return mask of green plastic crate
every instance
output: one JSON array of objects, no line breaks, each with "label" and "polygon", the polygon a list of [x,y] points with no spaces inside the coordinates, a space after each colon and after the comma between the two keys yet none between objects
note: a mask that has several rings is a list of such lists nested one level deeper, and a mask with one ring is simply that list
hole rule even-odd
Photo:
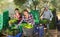
[{"label": "green plastic crate", "polygon": [[3,13],[0,13],[0,32],[2,30],[3,26]]},{"label": "green plastic crate", "polygon": [[9,16],[9,12],[10,11],[7,10],[3,11],[3,28],[9,27],[8,26]]},{"label": "green plastic crate", "polygon": [[40,19],[38,18],[40,18],[40,14],[38,10],[31,10],[30,14],[31,13],[32,14],[35,21],[35,23],[39,23]]},{"label": "green plastic crate", "polygon": [[3,23],[0,23],[0,31],[1,31],[3,27]]}]

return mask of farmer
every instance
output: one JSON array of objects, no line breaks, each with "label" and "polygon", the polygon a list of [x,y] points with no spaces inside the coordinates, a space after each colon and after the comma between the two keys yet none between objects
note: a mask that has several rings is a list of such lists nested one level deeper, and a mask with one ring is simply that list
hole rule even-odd
[{"label": "farmer", "polygon": [[[46,7],[45,5],[44,10],[42,14],[42,19],[46,19],[47,20],[52,21],[53,15],[51,11],[49,9],[47,5]],[[49,29],[49,23],[45,24],[47,25],[47,29]]]},{"label": "farmer", "polygon": [[26,10],[24,10],[23,13],[22,19],[20,23],[22,23],[24,21],[28,23],[31,23],[33,26],[35,24],[34,21],[32,14],[28,14],[30,13]]},{"label": "farmer", "polygon": [[[15,11],[14,18],[9,21],[9,25],[11,28],[12,24],[16,23],[19,24],[19,23],[22,19],[22,17],[21,13],[20,13],[18,8],[15,8]],[[17,19],[15,22],[12,22],[13,20]],[[16,25],[16,27],[17,27],[17,26]],[[11,21],[11,20],[12,20],[12,21]]]},{"label": "farmer", "polygon": [[[26,10],[23,11],[23,16],[22,16],[22,19],[20,23],[22,23],[24,21],[24,22],[30,23],[32,25],[36,24],[34,23],[34,20],[32,14],[29,14],[29,12]],[[30,37],[32,37],[33,32],[31,32],[31,35],[30,32],[29,33],[30,35],[26,35]],[[25,30],[23,29],[24,31],[23,31],[24,36],[26,36],[24,32]],[[33,30],[31,29],[33,31]],[[29,31],[30,31],[30,30]]]},{"label": "farmer", "polygon": [[18,22],[16,23],[19,23],[22,19],[22,14],[20,13],[18,8],[16,8],[15,11],[14,18],[16,18]]}]

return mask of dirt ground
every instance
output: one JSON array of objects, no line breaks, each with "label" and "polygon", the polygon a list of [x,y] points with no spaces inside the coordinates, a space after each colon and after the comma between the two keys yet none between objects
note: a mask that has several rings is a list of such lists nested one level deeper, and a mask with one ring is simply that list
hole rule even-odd
[{"label": "dirt ground", "polygon": [[[60,37],[60,31],[54,30],[49,30],[49,34],[50,32],[49,37]],[[7,37],[4,35],[0,35],[2,37]],[[35,37],[38,37],[38,35],[35,35]],[[46,36],[47,36],[47,35],[46,34]]]}]

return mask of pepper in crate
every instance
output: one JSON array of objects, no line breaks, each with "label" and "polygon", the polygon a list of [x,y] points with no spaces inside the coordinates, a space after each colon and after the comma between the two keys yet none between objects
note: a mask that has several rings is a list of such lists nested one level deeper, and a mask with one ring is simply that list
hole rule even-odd
[{"label": "pepper in crate", "polygon": [[23,28],[23,32],[24,36],[32,36],[33,32],[33,25],[29,23],[27,23]]}]

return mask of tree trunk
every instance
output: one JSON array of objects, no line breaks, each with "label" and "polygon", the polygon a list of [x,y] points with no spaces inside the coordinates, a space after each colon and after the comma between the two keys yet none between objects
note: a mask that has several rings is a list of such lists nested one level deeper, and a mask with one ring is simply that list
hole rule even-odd
[{"label": "tree trunk", "polygon": [[36,11],[36,7],[35,5],[35,9]]}]

